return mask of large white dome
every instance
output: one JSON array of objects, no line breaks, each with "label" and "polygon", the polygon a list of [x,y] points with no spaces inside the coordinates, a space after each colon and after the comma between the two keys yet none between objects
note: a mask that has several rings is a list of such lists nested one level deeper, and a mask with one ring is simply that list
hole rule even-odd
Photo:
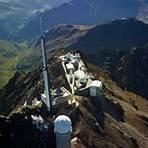
[{"label": "large white dome", "polygon": [[68,116],[62,115],[58,116],[54,121],[54,128],[55,132],[62,134],[69,133],[67,132],[72,132],[72,124],[71,120]]}]

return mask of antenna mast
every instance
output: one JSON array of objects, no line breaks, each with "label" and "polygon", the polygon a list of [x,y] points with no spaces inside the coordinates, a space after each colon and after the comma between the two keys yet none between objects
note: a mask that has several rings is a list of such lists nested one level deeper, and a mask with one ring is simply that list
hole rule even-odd
[{"label": "antenna mast", "polygon": [[43,59],[43,69],[44,85],[44,94],[41,94],[41,98],[42,100],[45,104],[49,112],[51,111],[52,106],[52,102],[50,90],[50,76],[48,71],[48,67],[47,58],[45,46],[45,39],[44,35],[43,28],[42,18],[40,18],[40,24],[41,36],[40,41],[41,39],[41,44]]}]

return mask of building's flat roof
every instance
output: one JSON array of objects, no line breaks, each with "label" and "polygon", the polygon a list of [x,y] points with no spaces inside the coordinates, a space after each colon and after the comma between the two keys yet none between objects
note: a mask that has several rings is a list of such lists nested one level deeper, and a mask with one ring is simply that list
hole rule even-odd
[{"label": "building's flat roof", "polygon": [[74,65],[72,63],[68,63],[67,65],[66,63],[66,68],[70,70],[70,69],[74,69]]},{"label": "building's flat roof", "polygon": [[96,80],[94,80],[90,86],[99,87],[101,88],[102,86],[102,81]]}]

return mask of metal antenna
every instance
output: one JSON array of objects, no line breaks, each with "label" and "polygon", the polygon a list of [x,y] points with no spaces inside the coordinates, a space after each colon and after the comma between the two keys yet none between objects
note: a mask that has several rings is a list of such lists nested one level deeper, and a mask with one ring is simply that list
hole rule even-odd
[{"label": "metal antenna", "polygon": [[41,37],[43,34],[43,27],[42,18],[40,16],[40,27]]},{"label": "metal antenna", "polygon": [[41,44],[43,59],[43,69],[44,85],[44,90],[45,90],[44,94],[41,95],[42,97],[43,102],[45,103],[49,112],[51,111],[52,106],[52,102],[50,88],[50,76],[48,71],[48,67],[47,58],[45,46],[45,39],[44,35],[43,28],[42,18],[40,18],[40,23],[41,39]]}]

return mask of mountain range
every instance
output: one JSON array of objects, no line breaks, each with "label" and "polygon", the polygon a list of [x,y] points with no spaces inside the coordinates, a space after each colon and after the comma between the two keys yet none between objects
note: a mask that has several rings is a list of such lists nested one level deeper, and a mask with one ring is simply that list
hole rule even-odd
[{"label": "mountain range", "polygon": [[16,4],[22,6],[23,6],[28,9],[33,9],[31,8],[36,9],[40,9],[45,8],[50,9],[57,6],[62,4],[63,3],[71,1],[69,0],[28,0],[24,1],[20,0],[0,0],[0,2],[3,2],[11,4]]},{"label": "mountain range", "polygon": [[[112,76],[125,87],[130,90],[146,98],[148,98],[147,88],[148,84],[146,80],[147,78],[147,74],[143,67],[144,67],[146,61],[142,61],[144,56],[147,60],[148,54],[146,52],[142,52],[144,50],[139,50],[144,48],[147,49],[147,46],[145,46],[148,42],[148,36],[147,38],[148,30],[148,25],[131,17],[130,19],[122,19],[114,21],[104,24],[93,26],[71,25],[58,25],[54,27],[50,28],[50,29],[46,34],[46,47],[48,52],[56,50],[60,48],[66,48],[72,50],[78,50],[84,54],[88,61],[111,72]],[[28,63],[35,66],[37,63],[34,61],[38,61],[38,63],[41,63],[41,56],[40,43],[38,40],[34,42],[29,46],[36,47],[35,51],[32,51],[33,54],[29,54],[29,49],[25,56],[27,60],[26,62],[20,61],[17,66],[19,70],[19,68],[25,68]],[[129,62],[132,63],[127,67],[126,63],[123,67],[121,65],[124,56],[127,57],[125,61],[131,61],[131,56],[127,56],[134,47],[138,47],[136,51],[141,51],[141,60],[135,54],[135,58],[133,62]],[[133,77],[136,69],[138,71],[137,78]],[[141,62],[141,68],[135,63]],[[121,67],[122,71],[119,71],[119,67]],[[135,86],[135,81],[139,81],[137,83]],[[129,75],[133,73],[132,77]],[[33,59],[39,59],[37,60],[31,60]],[[130,72],[131,68],[133,72]],[[129,71],[129,74],[125,72]]]},{"label": "mountain range", "polygon": [[[84,54],[88,61],[96,65],[105,69],[111,73],[115,80],[119,82],[122,85],[129,90],[142,96],[148,98],[147,88],[148,84],[146,80],[148,75],[144,69],[146,61],[142,61],[148,57],[148,55],[143,51],[143,47],[146,51],[147,47],[146,45],[148,42],[148,36],[147,38],[148,30],[148,25],[131,17],[130,19],[122,19],[114,21],[109,22],[104,24],[91,26],[77,25],[68,25],[64,24],[51,27],[45,35],[46,41],[46,47],[49,54],[52,51],[57,50],[61,48],[66,48],[70,50],[78,50]],[[38,65],[42,62],[42,55],[40,47],[40,41],[37,39],[32,42],[29,47],[24,49],[18,58],[17,63],[15,61],[15,71],[19,70],[20,71],[29,71]],[[134,60],[131,55],[129,56],[130,51],[133,50],[134,47],[136,47],[136,51],[141,51],[141,54],[139,54],[141,60],[140,61],[136,53]],[[133,64],[136,63],[141,62],[141,67],[137,64]],[[136,77],[134,77],[135,71],[137,71]],[[123,64],[129,62],[129,65]]]},{"label": "mountain range", "polygon": [[55,0],[56,1],[50,0],[38,1],[40,0],[26,1],[17,0],[11,1],[5,1],[1,0],[0,3],[0,39],[7,39],[12,40],[13,37],[16,32],[18,32],[18,30],[24,27],[30,19],[32,19],[38,14],[45,11],[46,10],[52,9],[52,8],[57,6],[68,0],[63,1]]},{"label": "mountain range", "polygon": [[[72,121],[72,148],[127,148],[148,148],[148,141],[148,69],[147,71],[148,60],[148,0],[52,0],[0,0],[0,145],[11,148],[34,148],[49,147],[56,148],[56,140],[53,123],[56,117],[62,114],[70,117]],[[99,97],[90,97],[90,88],[83,89],[71,93],[71,82],[67,81],[68,75],[64,68],[60,58],[62,55],[71,53],[74,54],[78,52],[82,61],[84,61],[83,72],[88,74],[91,79],[90,81],[99,80],[103,83]],[[40,18],[42,18],[44,30],[45,45],[46,49],[48,62],[47,66],[50,74],[51,94],[54,104],[52,112],[47,112],[45,105],[41,100],[41,95],[44,91],[43,66],[39,24]],[[48,132],[40,131],[34,124],[31,116],[42,118],[48,125]],[[68,97],[61,93],[61,87],[69,93]],[[73,65],[77,68],[77,59]],[[83,83],[76,79],[75,83]],[[68,59],[64,64],[67,66]]]},{"label": "mountain range", "polygon": [[71,24],[90,25],[99,24],[110,20],[114,20],[123,18],[136,17],[142,21],[147,22],[147,11],[148,1],[146,0],[143,1],[139,0],[109,0],[111,1],[103,0],[64,0],[60,0],[52,1],[54,0],[34,1],[27,1],[23,2],[20,0],[9,1],[5,2],[2,0],[0,3],[1,11],[0,24],[2,31],[0,38],[3,39],[7,39],[17,41],[25,41],[25,40],[29,41],[34,39],[34,38],[39,36],[40,30],[39,32],[40,25],[39,27],[40,18],[42,18],[44,25],[45,30],[48,30],[52,26],[59,24]]},{"label": "mountain range", "polygon": [[[50,10],[44,12],[38,15],[29,21],[27,25],[26,25],[16,34],[15,39],[18,40],[29,40],[39,35],[39,23],[40,18],[42,18],[44,23],[45,30],[48,30],[49,27],[58,24],[64,24],[62,23],[71,24],[79,24],[83,25],[88,24],[92,25],[93,24],[97,24],[102,23],[106,21],[124,18],[133,17],[135,17],[144,14],[147,10],[145,7],[144,11],[142,8],[148,4],[148,1],[132,0],[109,0],[111,1],[103,0],[73,0],[68,3],[65,3],[57,7]],[[20,38],[20,36],[22,37],[24,38]]]},{"label": "mountain range", "polygon": [[122,19],[114,21],[109,22],[109,23],[98,25],[89,30],[84,37],[80,38],[76,45],[71,46],[77,49],[85,50],[88,52],[93,52],[93,49],[95,53],[98,48],[115,49],[121,49],[125,50],[135,46],[142,46],[148,42],[148,36],[147,38],[148,29],[148,25],[135,19],[136,18],[131,18],[129,19]]}]

